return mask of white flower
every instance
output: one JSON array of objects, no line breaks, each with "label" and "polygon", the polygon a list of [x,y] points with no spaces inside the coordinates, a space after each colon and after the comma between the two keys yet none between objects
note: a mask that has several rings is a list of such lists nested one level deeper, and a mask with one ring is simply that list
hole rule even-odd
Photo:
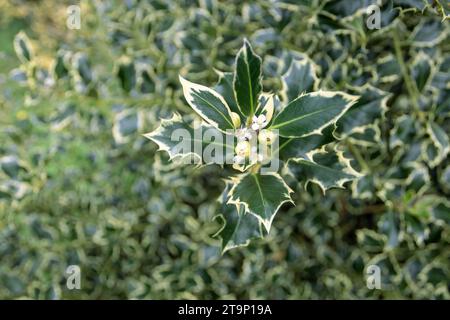
[{"label": "white flower", "polygon": [[260,163],[263,159],[263,155],[259,153],[258,152],[258,148],[255,146],[251,148],[250,154],[250,158],[252,162],[257,162],[258,160]]},{"label": "white flower", "polygon": [[238,141],[249,141],[251,140],[253,135],[252,134],[252,130],[251,130],[247,128],[244,128],[236,130],[236,136]]},{"label": "white flower", "polygon": [[235,151],[238,156],[242,156],[244,157],[249,156],[250,152],[250,143],[246,141],[239,141],[236,146]]},{"label": "white flower", "polygon": [[265,115],[262,114],[258,116],[253,116],[252,120],[252,124],[251,128],[256,131],[257,130],[259,130],[263,128],[267,125],[267,120]]},{"label": "white flower", "polygon": [[239,155],[235,155],[237,156],[234,156],[233,161],[234,164],[244,164],[245,160],[245,157]]}]

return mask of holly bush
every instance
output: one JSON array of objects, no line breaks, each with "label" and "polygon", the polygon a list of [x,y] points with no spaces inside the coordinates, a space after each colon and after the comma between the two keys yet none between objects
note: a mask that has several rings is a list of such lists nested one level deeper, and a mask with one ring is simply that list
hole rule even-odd
[{"label": "holly bush", "polygon": [[[68,299],[72,298],[217,299],[382,298],[449,299],[450,144],[450,61],[448,4],[438,0],[336,1],[238,1],[194,0],[170,1],[36,1],[14,0],[0,3],[0,287],[0,298]],[[198,128],[209,129],[210,138],[200,137],[200,146],[228,155],[227,162],[210,161],[190,149],[185,152],[171,136],[177,128],[194,135]],[[81,288],[73,291],[66,287],[68,265],[81,267]],[[69,29],[66,25],[67,6],[80,5],[81,29]],[[367,281],[371,265],[380,268],[380,289],[370,287]],[[263,172],[273,159],[280,160],[275,169]],[[369,26],[378,9],[379,28]],[[255,140],[268,152],[254,152]]]}]

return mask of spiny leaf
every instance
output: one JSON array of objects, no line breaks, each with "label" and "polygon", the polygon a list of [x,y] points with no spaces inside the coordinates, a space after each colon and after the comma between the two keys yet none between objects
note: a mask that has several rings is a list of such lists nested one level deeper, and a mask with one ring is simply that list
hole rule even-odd
[{"label": "spiny leaf", "polygon": [[[160,150],[168,152],[170,159],[181,158],[198,163],[212,163],[208,159],[204,157],[204,153],[210,148],[215,148],[221,152],[225,156],[218,159],[214,159],[214,161],[221,159],[223,161],[233,156],[234,147],[232,143],[228,144],[226,137],[214,127],[203,124],[197,134],[194,128],[187,123],[183,121],[180,115],[174,114],[171,119],[163,119],[160,125],[157,129],[150,133],[145,134],[144,136],[158,144]],[[222,137],[218,140],[207,140],[201,135],[210,129],[215,137]]]},{"label": "spiny leaf", "polygon": [[281,159],[286,160],[292,158],[308,158],[307,154],[313,150],[320,148],[325,145],[334,141],[335,139],[333,133],[335,129],[335,125],[333,124],[324,129],[321,134],[315,134],[311,135],[301,138],[280,138],[279,147],[279,154]]},{"label": "spiny leaf", "polygon": [[315,69],[316,68],[313,62],[308,59],[301,60],[293,60],[289,68],[283,76],[282,74],[282,94],[281,94],[285,101],[291,101],[298,97],[302,93],[306,92],[310,92],[316,90],[318,85],[318,80]]},{"label": "spiny leaf", "polygon": [[246,212],[255,215],[261,222],[269,233],[272,222],[281,205],[287,202],[292,202],[290,195],[292,191],[283,180],[280,175],[273,173],[263,175],[258,173],[250,173],[236,178],[233,182],[235,183],[229,193],[230,198],[227,204],[234,204],[238,206],[244,205]]},{"label": "spiny leaf", "polygon": [[279,134],[283,137],[294,138],[304,137],[313,134],[320,134],[323,129],[329,125],[336,122],[356,101],[357,97],[340,92],[319,91],[319,92],[305,94],[300,96],[288,104],[274,119],[271,128],[279,130]]},{"label": "spiny leaf", "polygon": [[259,94],[262,90],[262,85],[261,81],[262,75],[261,63],[261,58],[254,53],[249,42],[244,39],[244,44],[238,53],[236,59],[236,67],[233,85],[238,105],[242,113],[247,116],[251,116],[255,113]]},{"label": "spiny leaf", "polygon": [[317,183],[324,193],[328,189],[333,187],[342,188],[344,183],[355,179],[361,175],[350,166],[350,159],[345,158],[342,151],[329,147],[325,147],[311,155],[311,160],[302,158],[289,160],[288,167],[291,173],[299,180],[306,180],[305,186],[310,182]]},{"label": "spiny leaf", "polygon": [[233,248],[241,246],[247,246],[250,242],[252,240],[258,239],[263,237],[263,232],[261,228],[261,224],[257,218],[253,215],[245,212],[245,208],[242,204],[238,207],[233,204],[227,204],[228,198],[228,192],[230,191],[231,185],[228,183],[220,198],[221,206],[221,214],[217,217],[222,220],[222,228],[213,236],[222,238],[222,253]]},{"label": "spiny leaf", "polygon": [[213,90],[204,86],[193,83],[179,76],[180,81],[183,87],[184,97],[192,108],[207,122],[218,129],[223,132],[234,129],[233,122],[231,116],[231,110],[222,96]]},{"label": "spiny leaf", "polygon": [[396,118],[394,126],[391,130],[390,135],[390,140],[389,142],[392,148],[406,144],[409,144],[413,142],[414,137],[417,132],[418,128],[417,127],[417,123],[412,116],[408,115],[401,115],[400,117]]},{"label": "spiny leaf", "polygon": [[381,118],[384,113],[387,109],[386,103],[390,96],[388,93],[373,87],[369,85],[370,86],[365,86],[356,90],[360,97],[356,103],[337,121],[336,125],[337,127],[336,132],[338,136],[342,137],[347,136],[355,132],[363,132],[365,127],[373,124],[376,120]]},{"label": "spiny leaf", "polygon": [[410,38],[414,46],[421,47],[432,47],[436,45],[443,40],[447,36],[447,32],[444,27],[446,25],[437,20],[431,19],[427,19],[429,20],[424,20],[418,25],[416,27],[413,31]]},{"label": "spiny leaf", "polygon": [[450,151],[450,143],[448,135],[439,125],[434,122],[429,122],[427,127],[427,131],[432,141],[432,143],[436,148],[436,156],[430,158],[430,163],[433,167],[439,164],[443,160],[445,159]]}]

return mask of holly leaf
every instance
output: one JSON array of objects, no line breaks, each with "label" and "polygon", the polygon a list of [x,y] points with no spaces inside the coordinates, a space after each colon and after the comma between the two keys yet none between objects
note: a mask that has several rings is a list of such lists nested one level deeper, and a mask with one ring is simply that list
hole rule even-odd
[{"label": "holly leaf", "polygon": [[229,197],[228,204],[235,204],[237,207],[243,205],[247,214],[253,214],[263,225],[268,233],[273,220],[281,205],[287,202],[292,202],[290,195],[292,191],[277,173],[262,174],[256,173],[249,173],[239,177],[233,181],[235,183],[229,193]]},{"label": "holly leaf", "polygon": [[411,68],[411,75],[415,82],[417,88],[419,92],[423,92],[423,91],[426,86],[430,81],[432,77],[433,66],[431,62],[432,60],[428,55],[420,51],[415,57],[412,63]]},{"label": "holly leaf", "polygon": [[243,246],[247,246],[251,240],[259,239],[263,237],[263,232],[260,221],[253,215],[245,212],[245,207],[242,205],[238,206],[231,204],[227,204],[228,198],[228,193],[232,185],[228,184],[223,192],[219,200],[221,203],[221,214],[216,217],[216,218],[221,220],[222,224],[221,229],[212,237],[219,237],[222,241],[222,253],[233,248]]},{"label": "holly leaf", "polygon": [[236,58],[235,74],[233,84],[237,103],[240,109],[241,113],[247,116],[250,116],[254,114],[258,103],[258,97],[262,89],[262,70],[261,68],[262,62],[260,57],[254,53],[249,42],[245,38],[243,47],[239,51]]},{"label": "holly leaf", "polygon": [[393,54],[389,54],[377,60],[376,70],[377,68],[377,74],[381,83],[391,83],[397,81],[401,72],[400,66],[397,60]]},{"label": "holly leaf", "polygon": [[[234,149],[233,140],[228,141],[227,137],[214,127],[202,123],[200,128],[195,129],[190,125],[182,120],[181,115],[175,114],[169,119],[163,119],[159,127],[152,132],[143,135],[155,143],[159,146],[159,150],[167,151],[171,160],[180,158],[191,163],[202,163],[206,164],[215,163],[220,164],[227,163],[234,154]],[[204,156],[209,154],[213,147],[215,151],[216,158],[211,158]],[[206,140],[206,136],[214,137]],[[217,153],[221,153],[222,157]]]},{"label": "holly leaf", "polygon": [[274,113],[275,107],[275,102],[278,98],[272,94],[264,93],[263,93],[259,96],[258,101],[258,106],[255,115],[258,116],[262,114],[264,114],[268,123],[270,123]]},{"label": "holly leaf", "polygon": [[237,104],[234,92],[233,85],[234,74],[231,72],[223,72],[216,70],[216,72],[219,76],[218,82],[213,89],[220,94],[225,100],[230,108],[231,111],[241,115],[240,109]]},{"label": "holly leaf", "polygon": [[308,158],[308,153],[325,145],[334,141],[335,139],[333,133],[335,129],[335,125],[333,124],[324,129],[321,134],[315,134],[311,135],[301,138],[280,138],[278,151],[280,158],[286,160],[292,158]]},{"label": "holly leaf", "polygon": [[18,57],[21,61],[22,63],[26,63],[31,61],[33,57],[33,52],[32,47],[30,41],[25,32],[21,31],[15,36],[14,41],[14,49]]},{"label": "holly leaf", "polygon": [[431,139],[432,144],[435,148],[435,155],[429,157],[431,167],[433,167],[437,165],[446,158],[450,151],[450,143],[448,135],[443,128],[434,122],[429,122],[427,126],[427,131]]},{"label": "holly leaf", "polygon": [[228,105],[222,96],[215,91],[209,88],[189,81],[180,76],[179,77],[183,90],[184,96],[190,106],[209,124],[217,128],[224,133],[228,130],[233,130],[234,127],[231,115],[231,111]]},{"label": "holly leaf", "polygon": [[337,125],[336,134],[340,137],[344,137],[352,134],[353,133],[362,133],[367,126],[373,124],[376,120],[381,118],[381,117],[387,109],[386,103],[390,96],[390,94],[369,85],[359,88],[357,93],[361,96],[358,100],[337,122],[336,127]]},{"label": "holly leaf", "polygon": [[120,81],[122,89],[126,92],[129,92],[135,87],[136,83],[136,71],[135,66],[133,62],[130,58],[123,56],[119,61],[117,67],[117,75]]},{"label": "holly leaf", "polygon": [[121,144],[129,142],[134,136],[143,126],[143,117],[141,113],[136,111],[132,109],[126,109],[116,114],[114,120],[114,124],[112,129],[114,140],[117,144]]},{"label": "holly leaf", "polygon": [[285,102],[286,101],[291,101],[298,97],[301,93],[314,91],[317,90],[318,83],[318,79],[316,73],[316,68],[313,62],[308,59],[304,59],[302,60],[292,60],[290,67],[282,77],[282,92],[281,94]]},{"label": "holly leaf", "polygon": [[283,137],[292,138],[299,138],[314,134],[320,134],[324,128],[335,122],[357,101],[357,97],[340,92],[319,91],[302,95],[291,102],[274,118],[271,128],[279,130],[279,135]]},{"label": "holly leaf", "polygon": [[92,83],[94,79],[94,75],[93,73],[92,66],[86,54],[81,52],[78,52],[73,56],[72,61],[73,73],[76,80],[77,81],[81,81],[84,85],[88,85]]},{"label": "holly leaf", "polygon": [[324,193],[328,189],[335,187],[342,188],[345,182],[353,180],[360,176],[350,165],[350,159],[344,157],[343,151],[325,147],[312,154],[310,159],[301,158],[289,160],[288,167],[291,173],[299,180],[306,180],[305,184],[305,188],[309,182],[317,183]]},{"label": "holly leaf", "polygon": [[365,12],[366,8],[375,2],[371,0],[358,0],[354,1],[338,0],[327,3],[324,7],[324,10],[336,16],[341,18],[350,16],[355,14],[359,12]]},{"label": "holly leaf", "polygon": [[416,26],[411,35],[410,38],[413,46],[420,47],[433,47],[440,43],[440,42],[446,38],[447,34],[445,29],[445,25],[438,20],[430,19],[426,20],[422,20],[422,22]]}]

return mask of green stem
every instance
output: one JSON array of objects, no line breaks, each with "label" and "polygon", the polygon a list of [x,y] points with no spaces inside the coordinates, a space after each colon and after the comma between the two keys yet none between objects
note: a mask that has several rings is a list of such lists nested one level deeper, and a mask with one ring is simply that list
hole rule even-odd
[{"label": "green stem", "polygon": [[404,78],[406,88],[410,97],[414,108],[420,120],[423,120],[423,114],[418,103],[418,98],[419,94],[417,88],[410,75],[406,66],[403,56],[400,42],[398,34],[396,28],[393,31],[393,36],[394,46],[396,57],[400,67],[402,74],[403,80]]},{"label": "green stem", "polygon": [[252,174],[256,174],[258,173],[260,168],[261,168],[261,164],[259,163],[256,164],[250,168],[250,173]]}]

